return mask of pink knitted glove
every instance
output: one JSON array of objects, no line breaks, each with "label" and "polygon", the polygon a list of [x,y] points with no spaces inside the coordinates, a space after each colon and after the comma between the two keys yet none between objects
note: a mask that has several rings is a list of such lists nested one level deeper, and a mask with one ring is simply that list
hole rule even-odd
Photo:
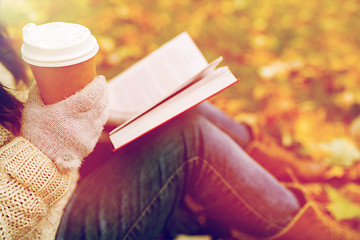
[{"label": "pink knitted glove", "polygon": [[108,118],[108,90],[106,81],[103,76],[98,76],[82,90],[71,96],[61,101],[51,105],[45,105],[41,98],[36,84],[33,85],[23,111],[21,134],[31,142],[56,163],[60,169],[64,170],[77,168],[81,165],[82,159],[92,152],[102,131],[104,125]]}]

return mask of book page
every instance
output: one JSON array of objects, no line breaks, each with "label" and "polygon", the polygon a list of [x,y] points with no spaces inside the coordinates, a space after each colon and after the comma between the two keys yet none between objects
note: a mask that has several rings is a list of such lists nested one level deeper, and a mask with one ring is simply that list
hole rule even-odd
[{"label": "book page", "polygon": [[213,80],[213,79],[218,77],[226,71],[228,71],[228,67],[223,67],[216,69],[216,68],[221,61],[222,61],[222,57],[219,57],[208,65],[207,67],[197,74],[179,86],[177,88],[166,94],[166,96],[159,101],[152,105],[150,107],[143,111],[138,113],[133,117],[128,120],[120,126],[118,127],[121,128],[129,124],[138,118],[144,115],[148,112],[157,107],[188,88],[195,84],[200,87],[201,86],[209,81]]},{"label": "book page", "polygon": [[162,46],[114,78],[109,82],[110,94],[110,103],[111,111],[121,114],[130,114],[140,112],[163,98],[190,78],[204,69],[208,64],[201,52],[188,34],[184,32]]}]

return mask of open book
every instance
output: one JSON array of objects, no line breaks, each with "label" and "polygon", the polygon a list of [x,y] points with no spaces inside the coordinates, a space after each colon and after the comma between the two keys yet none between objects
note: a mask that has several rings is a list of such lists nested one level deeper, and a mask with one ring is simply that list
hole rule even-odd
[{"label": "open book", "polygon": [[120,74],[109,81],[110,97],[110,113],[109,123],[125,122],[110,132],[110,139],[115,149],[119,148],[132,141],[190,108],[191,108],[235,83],[237,80],[226,66],[217,68],[222,59],[221,57],[209,64],[208,63],[194,42],[188,34],[184,32],[168,42]]}]

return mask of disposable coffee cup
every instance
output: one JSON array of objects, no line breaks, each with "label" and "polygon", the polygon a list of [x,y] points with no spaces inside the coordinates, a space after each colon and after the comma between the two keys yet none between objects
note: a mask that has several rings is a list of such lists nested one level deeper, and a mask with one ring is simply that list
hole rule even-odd
[{"label": "disposable coffee cup", "polygon": [[38,25],[31,23],[27,24],[23,29],[23,44],[21,49],[23,60],[29,64],[39,89],[42,98],[45,104],[52,104],[70,96],[84,87],[96,76],[95,56],[99,50],[99,46],[95,38],[91,33],[89,29],[84,26],[78,24],[61,22],[55,22]]}]

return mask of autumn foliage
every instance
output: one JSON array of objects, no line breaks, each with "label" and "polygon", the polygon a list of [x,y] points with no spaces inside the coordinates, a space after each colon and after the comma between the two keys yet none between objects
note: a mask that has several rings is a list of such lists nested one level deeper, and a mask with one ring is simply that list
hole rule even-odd
[{"label": "autumn foliage", "polygon": [[209,61],[222,54],[225,62],[239,79],[239,83],[210,100],[236,120],[256,123],[261,130],[274,137],[278,143],[300,158],[310,158],[314,161],[328,164],[328,169],[320,181],[303,183],[311,192],[317,201],[325,204],[331,214],[338,220],[360,231],[360,150],[360,87],[360,47],[360,3],[355,0],[305,0],[301,1],[287,0],[226,0],[222,1],[208,0],[66,0],[59,1],[42,0],[2,0],[0,4],[0,18],[7,26],[15,46],[19,47],[21,43],[21,29],[27,22],[43,23],[53,21],[66,21],[79,23],[89,27],[98,40],[101,50],[97,58],[99,73],[111,78],[182,31],[189,32]]}]

